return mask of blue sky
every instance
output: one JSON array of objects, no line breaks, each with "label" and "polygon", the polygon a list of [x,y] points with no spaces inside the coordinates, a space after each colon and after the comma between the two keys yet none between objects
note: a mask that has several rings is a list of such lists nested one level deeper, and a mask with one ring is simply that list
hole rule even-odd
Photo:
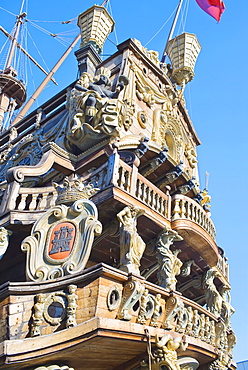
[{"label": "blue sky", "polygon": [[[239,362],[248,358],[248,262],[247,241],[248,219],[247,186],[248,182],[247,149],[248,126],[246,109],[248,105],[247,41],[248,37],[247,15],[248,11],[248,2],[244,0],[237,1],[225,0],[226,9],[219,24],[215,20],[200,9],[195,0],[183,0],[188,7],[187,16],[181,23],[180,29],[176,29],[176,33],[183,31],[195,33],[201,43],[202,49],[195,68],[195,79],[186,87],[185,96],[188,110],[202,143],[198,150],[199,167],[202,187],[204,187],[205,171],[210,172],[209,191],[212,198],[212,217],[217,229],[217,243],[225,250],[230,266],[230,279],[232,287],[232,303],[236,310],[232,320],[233,328],[237,335],[238,342],[234,351],[234,359]],[[131,1],[110,0],[112,13],[116,23],[115,31],[110,36],[111,42],[107,41],[104,48],[104,54],[112,54],[116,49],[115,44],[130,38],[138,38],[144,46],[156,33],[166,21],[177,6],[177,0]],[[77,33],[76,22],[63,26],[61,22],[74,18],[96,2],[88,0],[71,0],[70,2],[62,0],[42,1],[29,1],[27,20],[58,21],[57,23],[50,22],[34,23],[54,33],[72,30],[70,42]],[[59,86],[55,86],[50,82],[33,107],[34,109],[74,80],[77,75],[77,62],[72,52],[55,76]],[[38,48],[50,69],[60,56],[66,48],[50,36],[38,30],[28,21],[29,31]],[[170,27],[170,20],[152,41],[145,47],[162,53]],[[0,8],[0,23],[10,33],[15,17]],[[20,7],[20,0],[0,0],[0,7],[17,14]],[[29,86],[36,88],[44,76],[32,67],[33,79],[29,78]],[[29,41],[29,52],[44,66],[35,46]],[[5,42],[5,37],[0,34],[0,46]]]}]

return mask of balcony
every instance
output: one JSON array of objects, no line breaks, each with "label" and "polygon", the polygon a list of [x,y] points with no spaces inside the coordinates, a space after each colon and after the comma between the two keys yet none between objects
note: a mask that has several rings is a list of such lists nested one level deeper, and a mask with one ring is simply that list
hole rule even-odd
[{"label": "balcony", "polygon": [[216,233],[213,222],[205,211],[194,199],[178,194],[173,196],[172,197],[172,228],[177,231],[183,238],[185,242],[189,245],[211,266],[215,266],[218,262],[218,254],[219,256],[218,248],[215,241]]},{"label": "balcony", "polygon": [[[145,178],[138,173],[137,167],[128,165],[120,159],[118,154],[116,153],[111,155],[106,162],[96,169],[89,171],[83,172],[82,177],[84,181],[93,183],[95,187],[99,189],[99,193],[95,197],[97,203],[97,199],[102,198],[102,193],[111,190],[111,196],[117,198],[125,204],[136,202],[141,206],[145,208],[147,216],[160,222],[163,227],[166,219],[169,223],[170,217],[170,195],[164,193]],[[16,167],[16,171],[21,180],[16,182],[15,168],[11,170],[14,174],[15,180],[9,182],[5,191],[0,210],[2,217],[2,223],[14,223],[14,220],[19,219],[20,223],[27,224],[33,223],[43,212],[55,205],[56,192],[53,186],[49,186],[32,188],[21,186],[23,179],[27,179],[31,176],[40,175],[47,172],[53,165],[50,155],[46,155],[47,161],[43,159],[43,165],[38,164],[30,169],[30,167]],[[71,165],[71,168],[78,172],[77,164]],[[84,170],[80,167],[81,172]],[[32,219],[29,215],[32,214]],[[50,161],[49,165],[46,163]]]},{"label": "balcony", "polygon": [[[22,367],[17,362],[27,359],[26,366],[38,364],[36,358],[41,352],[44,360],[56,360],[59,351],[66,349],[64,361],[69,361],[72,367],[79,369],[83,362],[86,368],[98,369],[106,369],[113,368],[132,369],[139,364],[141,360],[147,358],[146,348],[148,339],[147,332],[154,350],[155,335],[162,337],[167,332],[163,329],[170,330],[171,336],[184,339],[188,343],[186,350],[178,350],[178,357],[194,357],[202,366],[216,359],[218,351],[225,352],[230,362],[230,369],[236,369],[231,360],[235,337],[232,332],[228,331],[224,323],[201,306],[177,293],[168,291],[143,279],[127,274],[105,264],[99,264],[85,270],[79,274],[65,278],[60,278],[55,281],[34,283],[7,283],[0,287],[1,309],[4,314],[8,316],[1,328],[1,340],[5,342],[1,355],[4,360],[2,364],[3,369],[11,366],[18,370]],[[76,289],[77,304],[73,326],[68,319],[68,312],[69,298],[68,287],[73,285]],[[42,290],[44,303],[39,312],[39,321],[35,319],[35,310],[34,305],[38,295]],[[54,305],[61,308],[54,317],[52,309]],[[113,348],[121,348],[117,355],[113,355]],[[92,358],[95,358],[95,363],[92,367]],[[21,295],[21,299],[15,298]]]}]

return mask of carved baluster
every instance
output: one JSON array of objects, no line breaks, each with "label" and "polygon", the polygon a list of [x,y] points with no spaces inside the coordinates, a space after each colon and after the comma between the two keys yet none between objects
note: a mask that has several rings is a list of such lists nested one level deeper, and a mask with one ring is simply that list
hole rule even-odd
[{"label": "carved baluster", "polygon": [[131,174],[130,172],[126,170],[124,174],[125,181],[124,184],[124,190],[128,191],[130,190],[131,182]]},{"label": "carved baluster", "polygon": [[122,189],[124,189],[125,177],[125,173],[124,168],[120,166],[119,169],[119,175],[118,182],[117,182],[119,187]]},{"label": "carved baluster", "polygon": [[145,195],[145,185],[143,182],[141,185],[141,193],[140,200],[144,201]]},{"label": "carved baluster", "polygon": [[18,206],[18,210],[24,210],[26,206],[26,199],[28,195],[29,194],[20,194],[21,198],[21,200]]},{"label": "carved baluster", "polygon": [[186,203],[188,203],[183,200],[181,200],[181,218],[186,218],[186,204]]},{"label": "carved baluster", "polygon": [[162,213],[165,218],[167,215],[167,202],[164,198],[163,200],[163,212]]},{"label": "carved baluster", "polygon": [[40,210],[46,209],[47,205],[47,198],[49,193],[48,192],[44,192],[42,195],[42,197],[38,205],[37,209]]},{"label": "carved baluster", "polygon": [[180,218],[180,201],[179,199],[175,199],[174,204],[174,206],[172,216],[172,220],[175,220]]},{"label": "carved baluster", "polygon": [[188,217],[191,221],[192,220],[193,210],[193,205],[191,202],[189,205],[189,210]]},{"label": "carved baluster", "polygon": [[38,194],[32,194],[32,198],[31,202],[29,206],[29,210],[32,211],[36,209],[37,201]]},{"label": "carved baluster", "polygon": [[153,210],[154,200],[154,190],[152,190],[154,189],[150,190],[150,206]]},{"label": "carved baluster", "polygon": [[154,199],[154,210],[157,211],[158,209],[158,200],[159,196],[156,192]]},{"label": "carved baluster", "polygon": [[140,190],[142,190],[141,187],[141,182],[138,178],[137,180],[137,184],[135,196],[139,199],[141,199],[141,195],[142,191]]}]

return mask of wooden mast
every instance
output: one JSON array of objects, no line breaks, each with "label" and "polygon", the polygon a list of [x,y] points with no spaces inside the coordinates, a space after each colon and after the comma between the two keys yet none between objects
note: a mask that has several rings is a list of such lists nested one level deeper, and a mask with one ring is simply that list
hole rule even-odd
[{"label": "wooden mast", "polygon": [[178,4],[178,5],[174,19],[171,27],[170,32],[167,39],[166,44],[164,49],[163,54],[161,61],[163,63],[165,62],[166,54],[166,48],[169,40],[170,41],[173,37],[173,36],[177,22],[181,9],[182,5],[184,0],[180,0]]}]

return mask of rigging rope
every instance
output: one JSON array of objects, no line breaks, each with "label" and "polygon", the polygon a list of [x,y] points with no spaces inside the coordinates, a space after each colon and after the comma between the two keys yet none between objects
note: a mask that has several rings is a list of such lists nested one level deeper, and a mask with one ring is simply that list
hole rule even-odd
[{"label": "rigging rope", "polygon": [[1,9],[14,16],[17,17],[17,14],[15,14],[7,10],[2,7],[0,7],[0,9]]},{"label": "rigging rope", "polygon": [[[114,19],[111,6],[110,1],[110,0],[107,2],[107,7],[109,7],[110,14],[113,19]],[[114,27],[114,31],[116,42],[117,46],[118,44],[118,39],[115,25]]]},{"label": "rigging rope", "polygon": [[43,62],[46,67],[46,68],[49,73],[49,68],[41,53],[40,54],[40,50],[38,48],[31,35],[29,32],[30,31],[26,31],[28,32],[28,36],[29,36],[33,44],[37,51]]},{"label": "rigging rope", "polygon": [[155,34],[144,46],[147,46],[159,33],[164,27],[175,13],[177,9],[177,7],[176,7],[169,17],[165,22]]}]

